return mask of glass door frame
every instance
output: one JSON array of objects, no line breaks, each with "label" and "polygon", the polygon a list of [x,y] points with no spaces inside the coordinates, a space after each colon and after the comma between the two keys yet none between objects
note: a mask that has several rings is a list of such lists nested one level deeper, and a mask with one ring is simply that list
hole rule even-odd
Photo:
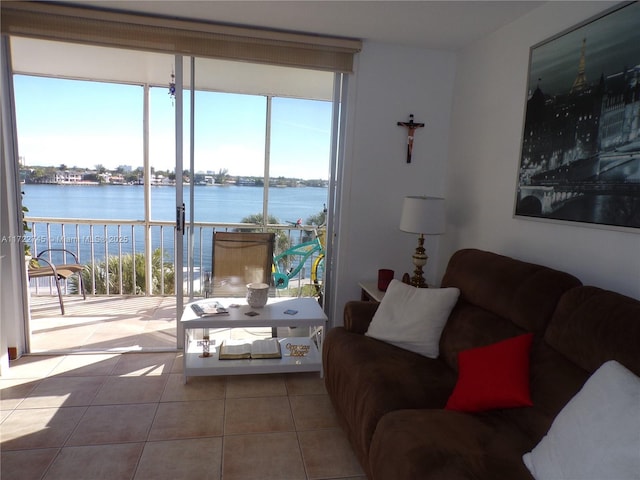
[{"label": "glass door frame", "polygon": [[[185,214],[184,191],[182,177],[184,163],[183,159],[184,129],[184,102],[183,87],[184,83],[183,72],[183,55],[175,55],[175,169],[177,181],[175,191],[176,223],[174,244],[175,248],[174,260],[175,268],[176,323],[177,349],[182,349],[184,345],[184,330],[181,324],[181,319],[184,306],[184,250]],[[193,131],[193,123],[191,123],[189,130]],[[191,82],[193,90],[194,82]],[[190,122],[193,122],[192,114]],[[192,222],[192,216],[189,221]]]},{"label": "glass door frame", "polygon": [[[184,305],[185,296],[192,302],[194,298],[194,221],[195,210],[194,187],[192,180],[189,189],[189,207],[187,212],[185,208],[183,183],[180,179],[184,170],[184,142],[188,132],[189,140],[189,170],[193,180],[195,165],[195,72],[196,58],[175,55],[175,151],[176,193],[175,284],[176,292],[177,348],[182,350],[184,343],[184,330],[180,323]],[[333,89],[329,169],[329,186],[327,196],[327,235],[324,276],[325,290],[323,309],[330,313],[335,295],[335,287],[332,273],[336,265],[336,254],[333,241],[337,236],[337,226],[339,222],[339,204],[345,146],[344,138],[346,121],[346,105],[349,75],[335,72],[333,82]],[[264,170],[265,181],[269,171],[270,153],[271,104],[273,96],[266,94]],[[190,97],[188,131],[185,133],[184,113],[186,107],[184,97],[184,70],[185,57],[189,63],[189,73]],[[268,185],[266,181],[263,197],[263,220],[268,219]],[[187,253],[187,269],[184,263],[185,241]],[[185,281],[188,289],[184,292]]]}]

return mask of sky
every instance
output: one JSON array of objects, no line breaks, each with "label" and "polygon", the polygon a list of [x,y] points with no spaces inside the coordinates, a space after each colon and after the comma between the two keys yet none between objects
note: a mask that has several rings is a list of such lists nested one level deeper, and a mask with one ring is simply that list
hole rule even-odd
[{"label": "sky", "polygon": [[[16,75],[14,79],[19,154],[26,166],[58,166],[94,168],[99,164],[111,170],[123,165],[135,168],[143,165],[143,88],[138,86]],[[267,100],[264,96],[203,92],[196,92],[195,121],[195,172],[217,172],[224,168],[233,176],[262,176],[264,172]],[[331,102],[274,97],[272,104],[270,159],[270,175],[310,179],[327,179],[329,172]],[[165,87],[150,90],[150,164],[155,170],[175,171],[174,115],[176,106]],[[185,130],[184,170],[189,168],[188,125]],[[189,95],[186,91],[184,104],[189,105]],[[190,116],[187,110],[184,115],[187,124]]]}]

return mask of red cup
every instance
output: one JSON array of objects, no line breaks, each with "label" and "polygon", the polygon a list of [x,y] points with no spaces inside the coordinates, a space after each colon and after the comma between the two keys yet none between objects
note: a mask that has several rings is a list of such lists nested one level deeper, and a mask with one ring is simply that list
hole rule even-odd
[{"label": "red cup", "polygon": [[391,281],[394,277],[394,271],[389,269],[378,269],[378,289],[382,291],[386,291]]}]

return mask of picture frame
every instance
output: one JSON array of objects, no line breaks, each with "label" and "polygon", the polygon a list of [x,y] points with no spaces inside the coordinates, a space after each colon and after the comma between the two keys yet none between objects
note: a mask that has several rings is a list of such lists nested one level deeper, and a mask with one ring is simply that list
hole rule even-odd
[{"label": "picture frame", "polygon": [[521,218],[586,224],[603,228],[625,229],[640,234],[640,27],[640,3],[633,2],[618,5],[583,23],[531,47],[530,51],[526,101],[514,211],[514,216]]}]

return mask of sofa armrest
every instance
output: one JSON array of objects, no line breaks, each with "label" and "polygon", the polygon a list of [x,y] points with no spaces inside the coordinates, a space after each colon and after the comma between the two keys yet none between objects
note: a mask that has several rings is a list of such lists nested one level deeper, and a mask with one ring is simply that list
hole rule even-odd
[{"label": "sofa armrest", "polygon": [[351,301],[346,303],[344,311],[344,326],[346,330],[356,333],[363,334],[367,331],[370,323],[379,305],[377,302],[361,301]]}]

